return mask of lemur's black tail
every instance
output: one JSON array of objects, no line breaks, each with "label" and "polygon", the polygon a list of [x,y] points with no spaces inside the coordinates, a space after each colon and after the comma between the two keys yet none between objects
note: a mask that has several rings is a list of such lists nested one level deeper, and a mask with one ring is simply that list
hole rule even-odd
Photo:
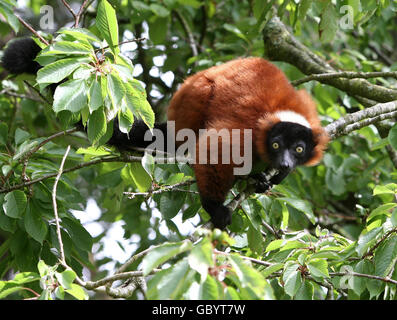
[{"label": "lemur's black tail", "polygon": [[40,65],[34,60],[37,54],[40,52],[41,48],[37,45],[33,39],[29,38],[20,38],[11,41],[7,46],[4,52],[1,63],[4,68],[9,72],[13,74],[21,74],[23,73],[36,74],[40,67]]},{"label": "lemur's black tail", "polygon": [[[20,38],[11,41],[4,51],[3,56],[0,62],[4,69],[13,74],[20,74],[24,73],[35,74],[42,67],[34,60],[41,49],[32,38]],[[119,128],[117,118],[114,124],[114,131],[112,136],[108,143],[109,145],[113,145],[122,150],[126,150],[135,147],[144,148],[152,143],[151,134],[148,134],[150,140],[146,141],[144,140],[145,134],[149,129],[143,121],[136,119],[128,135],[120,131]],[[161,130],[165,137],[164,141],[166,141],[167,129],[166,123],[162,123],[160,124],[155,124],[155,129]],[[79,124],[79,127],[84,130],[83,124]]]}]

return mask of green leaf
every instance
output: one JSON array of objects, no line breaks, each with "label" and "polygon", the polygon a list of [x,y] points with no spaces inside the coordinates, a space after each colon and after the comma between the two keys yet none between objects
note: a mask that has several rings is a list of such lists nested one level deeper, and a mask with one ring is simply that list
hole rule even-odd
[{"label": "green leaf", "polygon": [[66,82],[61,84],[56,88],[54,96],[54,100],[53,109],[57,113],[63,110],[67,110],[74,113],[78,112],[82,109],[87,105],[87,90],[85,82],[82,78],[77,80],[70,80]]},{"label": "green leaf", "polygon": [[391,184],[383,185],[379,185],[375,186],[374,190],[373,191],[373,195],[384,194],[393,194],[397,193],[397,184],[393,183],[389,183]]},{"label": "green leaf", "polygon": [[199,300],[218,300],[219,298],[219,294],[217,282],[212,276],[208,275],[205,279],[205,281],[200,285],[199,294]]},{"label": "green leaf", "polygon": [[0,122],[0,145],[6,145],[8,138],[8,125],[6,123],[2,122]]},{"label": "green leaf", "polygon": [[320,36],[323,42],[328,42],[332,41],[335,36],[336,32],[338,29],[338,25],[339,17],[336,11],[334,4],[330,1],[326,7],[325,8],[321,15],[321,20],[319,26],[319,28]]},{"label": "green leaf", "polygon": [[133,114],[142,119],[149,128],[153,128],[155,119],[154,113],[150,105],[146,99],[146,92],[138,91],[136,87],[136,82],[129,81],[129,82],[124,84],[126,89],[125,99],[127,106],[133,113]]},{"label": "green leaf", "polygon": [[120,51],[118,45],[119,40],[118,35],[118,24],[115,9],[105,0],[100,0],[97,10],[96,25],[102,36],[106,40],[110,47],[113,53],[117,56]]},{"label": "green leaf", "polygon": [[190,284],[190,280],[193,275],[186,258],[184,258],[176,263],[176,264],[167,269],[157,273],[149,280],[148,284],[147,299],[158,299],[162,300],[167,299],[178,299],[181,295],[187,288]]},{"label": "green leaf", "polygon": [[[41,52],[40,57],[44,56],[63,55],[68,55],[66,56],[75,55],[94,55],[94,51],[92,47],[89,47],[89,46],[82,43],[77,42],[63,41],[59,41],[51,45],[45,50]],[[92,59],[88,59],[89,62]]]},{"label": "green leaf", "polygon": [[387,276],[395,265],[397,258],[397,236],[393,235],[387,239],[376,249],[374,257],[375,269],[375,275],[383,277]]},{"label": "green leaf", "polygon": [[155,168],[155,164],[154,159],[152,155],[146,152],[145,153],[143,157],[141,162],[142,166],[151,177],[153,177],[154,170]]},{"label": "green leaf", "polygon": [[80,40],[87,40],[100,43],[102,41],[94,34],[88,30],[83,28],[71,28],[65,27],[58,30],[58,33],[66,34],[74,37],[75,39]]},{"label": "green leaf", "polygon": [[195,245],[188,256],[188,260],[189,264],[192,269],[197,271],[201,276],[201,283],[207,279],[208,272],[208,268],[213,266],[214,263],[212,258],[213,250],[212,244],[208,238],[204,238],[201,242]]},{"label": "green leaf", "polygon": [[66,292],[74,297],[79,300],[88,300],[89,297],[87,293],[84,288],[76,284],[71,284],[71,289],[68,289],[64,291]]},{"label": "green leaf", "polygon": [[[366,288],[367,279],[363,277],[353,277],[353,282],[352,280],[353,288],[352,288],[359,296],[363,293]],[[369,264],[371,264],[372,263],[365,259],[360,261],[359,261],[355,267],[354,268],[354,272],[365,274],[369,274],[370,272],[370,268]]]},{"label": "green leaf", "polygon": [[124,112],[119,111],[118,114],[119,127],[120,131],[126,134],[129,134],[134,122],[134,117],[132,113],[129,109],[125,109],[127,110]]},{"label": "green leaf", "polygon": [[105,133],[106,133],[107,129],[106,116],[103,108],[100,108],[100,109],[93,111],[89,118],[87,128],[87,132],[88,138],[92,144],[96,144]]},{"label": "green leaf", "polygon": [[373,229],[368,232],[361,234],[358,240],[358,244],[356,248],[357,253],[361,256],[363,255],[375,240],[378,234],[382,233],[382,227],[378,227]]},{"label": "green leaf", "polygon": [[107,79],[108,91],[110,97],[114,108],[117,110],[120,108],[121,101],[123,98],[125,94],[125,90],[124,85],[122,81],[119,76],[112,73],[107,75]]},{"label": "green leaf", "polygon": [[284,289],[287,294],[292,297],[296,294],[302,284],[302,280],[300,271],[298,270],[299,266],[299,264],[291,262],[285,265],[283,274],[282,278],[284,283]]},{"label": "green leaf", "polygon": [[1,286],[2,281],[0,281],[0,299],[3,299],[7,297],[7,296],[16,292],[24,290],[24,287],[20,286],[4,287],[3,289]]},{"label": "green leaf", "polygon": [[66,59],[59,60],[45,66],[38,71],[37,76],[37,82],[43,84],[58,83],[65,78],[70,75],[70,74],[84,63],[89,62],[89,59],[84,59],[68,58]]},{"label": "green leaf", "polygon": [[150,4],[150,8],[154,14],[158,16],[163,18],[168,16],[169,14],[170,16],[170,11],[165,7],[161,5],[157,4]]},{"label": "green leaf", "polygon": [[305,280],[300,287],[296,293],[294,298],[296,299],[294,300],[313,300],[314,292],[314,287],[312,283],[310,281],[306,280]]},{"label": "green leaf", "polygon": [[142,262],[142,270],[144,275],[148,275],[152,270],[165,262],[171,258],[181,253],[192,249],[192,243],[188,240],[183,241],[175,243],[166,243],[150,251],[144,258]]},{"label": "green leaf", "polygon": [[166,192],[162,194],[161,195],[159,206],[159,209],[164,219],[169,220],[175,217],[185,203],[186,193],[182,192]]},{"label": "green leaf", "polygon": [[326,260],[324,259],[312,259],[307,265],[308,268],[312,276],[316,277],[325,278],[329,278],[328,268],[328,264]]},{"label": "green leaf", "polygon": [[151,187],[152,183],[152,179],[145,170],[140,163],[136,162],[130,164],[129,163],[127,173],[128,171],[129,176],[133,181],[138,188],[139,192],[146,192]]},{"label": "green leaf", "polygon": [[285,202],[299,211],[303,212],[312,223],[315,224],[316,220],[316,218],[312,210],[312,208],[309,202],[304,200],[289,198],[277,198],[277,200],[281,202]]},{"label": "green leaf", "polygon": [[391,146],[396,150],[397,150],[397,124],[390,129],[388,136],[388,140]]},{"label": "green leaf", "polygon": [[254,268],[247,263],[241,258],[237,254],[232,254],[227,257],[236,273],[242,287],[243,288],[248,288],[254,291],[258,298],[263,297],[264,293],[264,289],[267,283],[263,276]]},{"label": "green leaf", "polygon": [[368,217],[367,220],[368,221],[374,217],[378,215],[383,215],[390,216],[391,214],[390,210],[395,207],[397,206],[397,203],[387,203],[378,207],[374,210],[371,213]]},{"label": "green leaf", "polygon": [[19,190],[16,190],[6,194],[5,199],[4,197],[3,209],[6,215],[12,218],[18,218],[22,217],[25,212],[27,204],[27,199],[25,193]]},{"label": "green leaf", "polygon": [[15,132],[15,143],[16,145],[20,145],[21,143],[25,141],[31,136],[30,133],[27,132],[19,128],[17,128]]},{"label": "green leaf", "polygon": [[302,21],[306,18],[308,10],[310,9],[313,0],[301,0],[299,4],[299,11],[298,16],[299,20],[303,20]]},{"label": "green leaf", "polygon": [[101,86],[99,82],[95,80],[93,80],[90,87],[89,94],[89,108],[91,112],[92,112],[103,106],[103,100],[101,90]]},{"label": "green leaf", "polygon": [[76,278],[77,277],[76,273],[72,270],[66,270],[61,273],[56,272],[55,275],[57,279],[63,288],[73,290],[73,282]]},{"label": "green leaf", "polygon": [[30,202],[27,208],[24,220],[24,224],[26,232],[34,239],[41,244],[42,244],[47,234],[48,228],[41,215],[38,207],[32,202]]},{"label": "green leaf", "polygon": [[74,244],[79,248],[85,251],[86,251],[90,252],[93,244],[93,240],[91,236],[87,231],[80,223],[68,218],[62,218],[62,225],[67,231]]},{"label": "green leaf", "polygon": [[270,242],[265,251],[266,252],[272,251],[281,248],[282,245],[286,243],[286,240],[282,239],[277,239]]},{"label": "green leaf", "polygon": [[12,8],[16,5],[10,3],[9,1],[0,1],[0,14],[2,14],[5,18],[8,23],[12,28],[16,34],[18,33],[20,26],[19,20],[18,19],[14,13],[14,8]]},{"label": "green leaf", "polygon": [[262,275],[266,278],[273,273],[278,271],[284,267],[284,263],[275,263],[275,264],[268,267],[262,271],[261,270]]}]

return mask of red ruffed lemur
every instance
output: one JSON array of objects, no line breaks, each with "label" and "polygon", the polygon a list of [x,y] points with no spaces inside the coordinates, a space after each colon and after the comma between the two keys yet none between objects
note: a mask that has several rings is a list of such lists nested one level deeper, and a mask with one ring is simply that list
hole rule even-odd
[{"label": "red ruffed lemur", "polygon": [[[200,146],[206,146],[208,155],[212,150],[202,141],[209,138],[209,134],[199,135],[201,129],[225,129],[230,132],[234,129],[252,129],[252,150],[254,163],[263,162],[278,172],[268,182],[263,174],[257,174],[257,192],[264,192],[274,184],[278,184],[298,165],[312,166],[318,163],[321,159],[329,138],[320,123],[315,104],[307,92],[303,90],[295,90],[282,71],[266,60],[255,57],[238,59],[199,72],[187,78],[174,95],[169,106],[167,116],[169,121],[174,121],[176,134],[183,129],[192,129],[196,134],[196,154],[199,153]],[[231,223],[231,213],[223,203],[235,180],[234,169],[239,165],[232,160],[228,163],[219,162],[215,163],[204,163],[196,162],[193,166],[203,208],[209,213],[214,227],[224,228]],[[24,38],[11,42],[6,49],[2,59],[3,65],[9,72],[17,74],[25,72],[36,73],[40,66],[32,60],[40,50],[33,40]],[[108,143],[122,149],[127,149],[132,146],[145,147],[153,142],[143,140],[147,127],[143,122],[136,120],[128,136],[121,132],[116,125],[112,137]],[[167,134],[167,124],[156,124],[156,128]],[[219,144],[218,149],[225,145]],[[244,145],[239,145],[243,151]],[[177,141],[177,145],[182,143]]]}]

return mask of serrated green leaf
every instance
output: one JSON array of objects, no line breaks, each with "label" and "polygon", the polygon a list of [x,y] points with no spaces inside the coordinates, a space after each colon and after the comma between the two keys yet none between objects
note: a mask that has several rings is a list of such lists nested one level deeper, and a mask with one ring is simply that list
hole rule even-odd
[{"label": "serrated green leaf", "polygon": [[119,40],[118,35],[118,24],[115,9],[105,0],[100,0],[97,10],[96,25],[102,36],[106,40],[110,47],[113,53],[117,56],[120,51],[118,45]]},{"label": "serrated green leaf", "polygon": [[58,33],[66,34],[72,36],[78,40],[87,40],[100,43],[102,41],[94,34],[87,29],[83,28],[73,28],[65,27],[58,30]]},{"label": "serrated green leaf", "polygon": [[149,128],[153,128],[155,119],[154,113],[150,105],[146,99],[146,94],[141,91],[136,90],[136,89],[131,81],[125,84],[126,91],[125,97],[125,101],[128,107],[133,113],[133,114],[142,119]]},{"label": "serrated green leaf", "polygon": [[58,83],[62,80],[68,76],[75,70],[83,63],[89,62],[89,59],[81,58],[83,59],[70,58],[59,60],[45,66],[38,71],[37,76],[37,82],[43,84]]},{"label": "serrated green leaf", "polygon": [[[60,55],[58,54],[70,56],[71,55],[94,55],[94,53],[93,48],[88,46],[83,43],[66,41],[59,41],[51,45],[39,55],[40,57],[45,56],[47,56]],[[92,59],[88,59],[89,62]]]},{"label": "serrated green leaf", "polygon": [[393,235],[385,240],[376,250],[374,256],[375,271],[375,275],[383,277],[387,276],[395,265],[397,258],[397,236]]},{"label": "serrated green leaf", "polygon": [[95,80],[93,80],[90,87],[89,94],[89,101],[88,105],[89,105],[90,112],[92,112],[104,105],[103,98],[102,100],[101,86],[99,82]]},{"label": "serrated green leaf", "polygon": [[101,107],[100,109],[93,111],[88,120],[87,128],[87,132],[88,138],[92,144],[96,144],[100,139],[106,132],[107,128],[106,117],[104,110]]},{"label": "serrated green leaf", "polygon": [[125,94],[125,90],[123,82],[118,75],[111,73],[107,75],[107,77],[108,93],[113,105],[113,106],[116,110],[120,108],[121,101],[123,98]]},{"label": "serrated green leaf", "polygon": [[283,276],[282,277],[284,284],[284,289],[287,294],[292,297],[296,294],[302,284],[302,280],[300,271],[298,270],[299,266],[299,264],[293,263],[287,263],[284,268]]},{"label": "serrated green leaf", "polygon": [[82,109],[87,105],[87,90],[85,80],[81,79],[71,80],[61,84],[56,88],[54,96],[54,100],[53,109],[57,113],[63,110],[67,110],[74,113],[78,112]]},{"label": "serrated green leaf", "polygon": [[199,299],[202,300],[215,300],[219,299],[219,295],[217,282],[212,276],[208,275],[205,279],[205,281],[200,285],[199,294]]}]

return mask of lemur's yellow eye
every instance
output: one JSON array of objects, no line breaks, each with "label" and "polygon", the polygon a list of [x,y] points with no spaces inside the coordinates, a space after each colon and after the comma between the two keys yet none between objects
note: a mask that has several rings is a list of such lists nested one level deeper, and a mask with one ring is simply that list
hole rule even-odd
[{"label": "lemur's yellow eye", "polygon": [[279,144],[275,142],[272,144],[273,149],[278,149],[279,148]]},{"label": "lemur's yellow eye", "polygon": [[296,152],[298,153],[302,153],[303,151],[303,147],[299,146],[296,148]]}]

